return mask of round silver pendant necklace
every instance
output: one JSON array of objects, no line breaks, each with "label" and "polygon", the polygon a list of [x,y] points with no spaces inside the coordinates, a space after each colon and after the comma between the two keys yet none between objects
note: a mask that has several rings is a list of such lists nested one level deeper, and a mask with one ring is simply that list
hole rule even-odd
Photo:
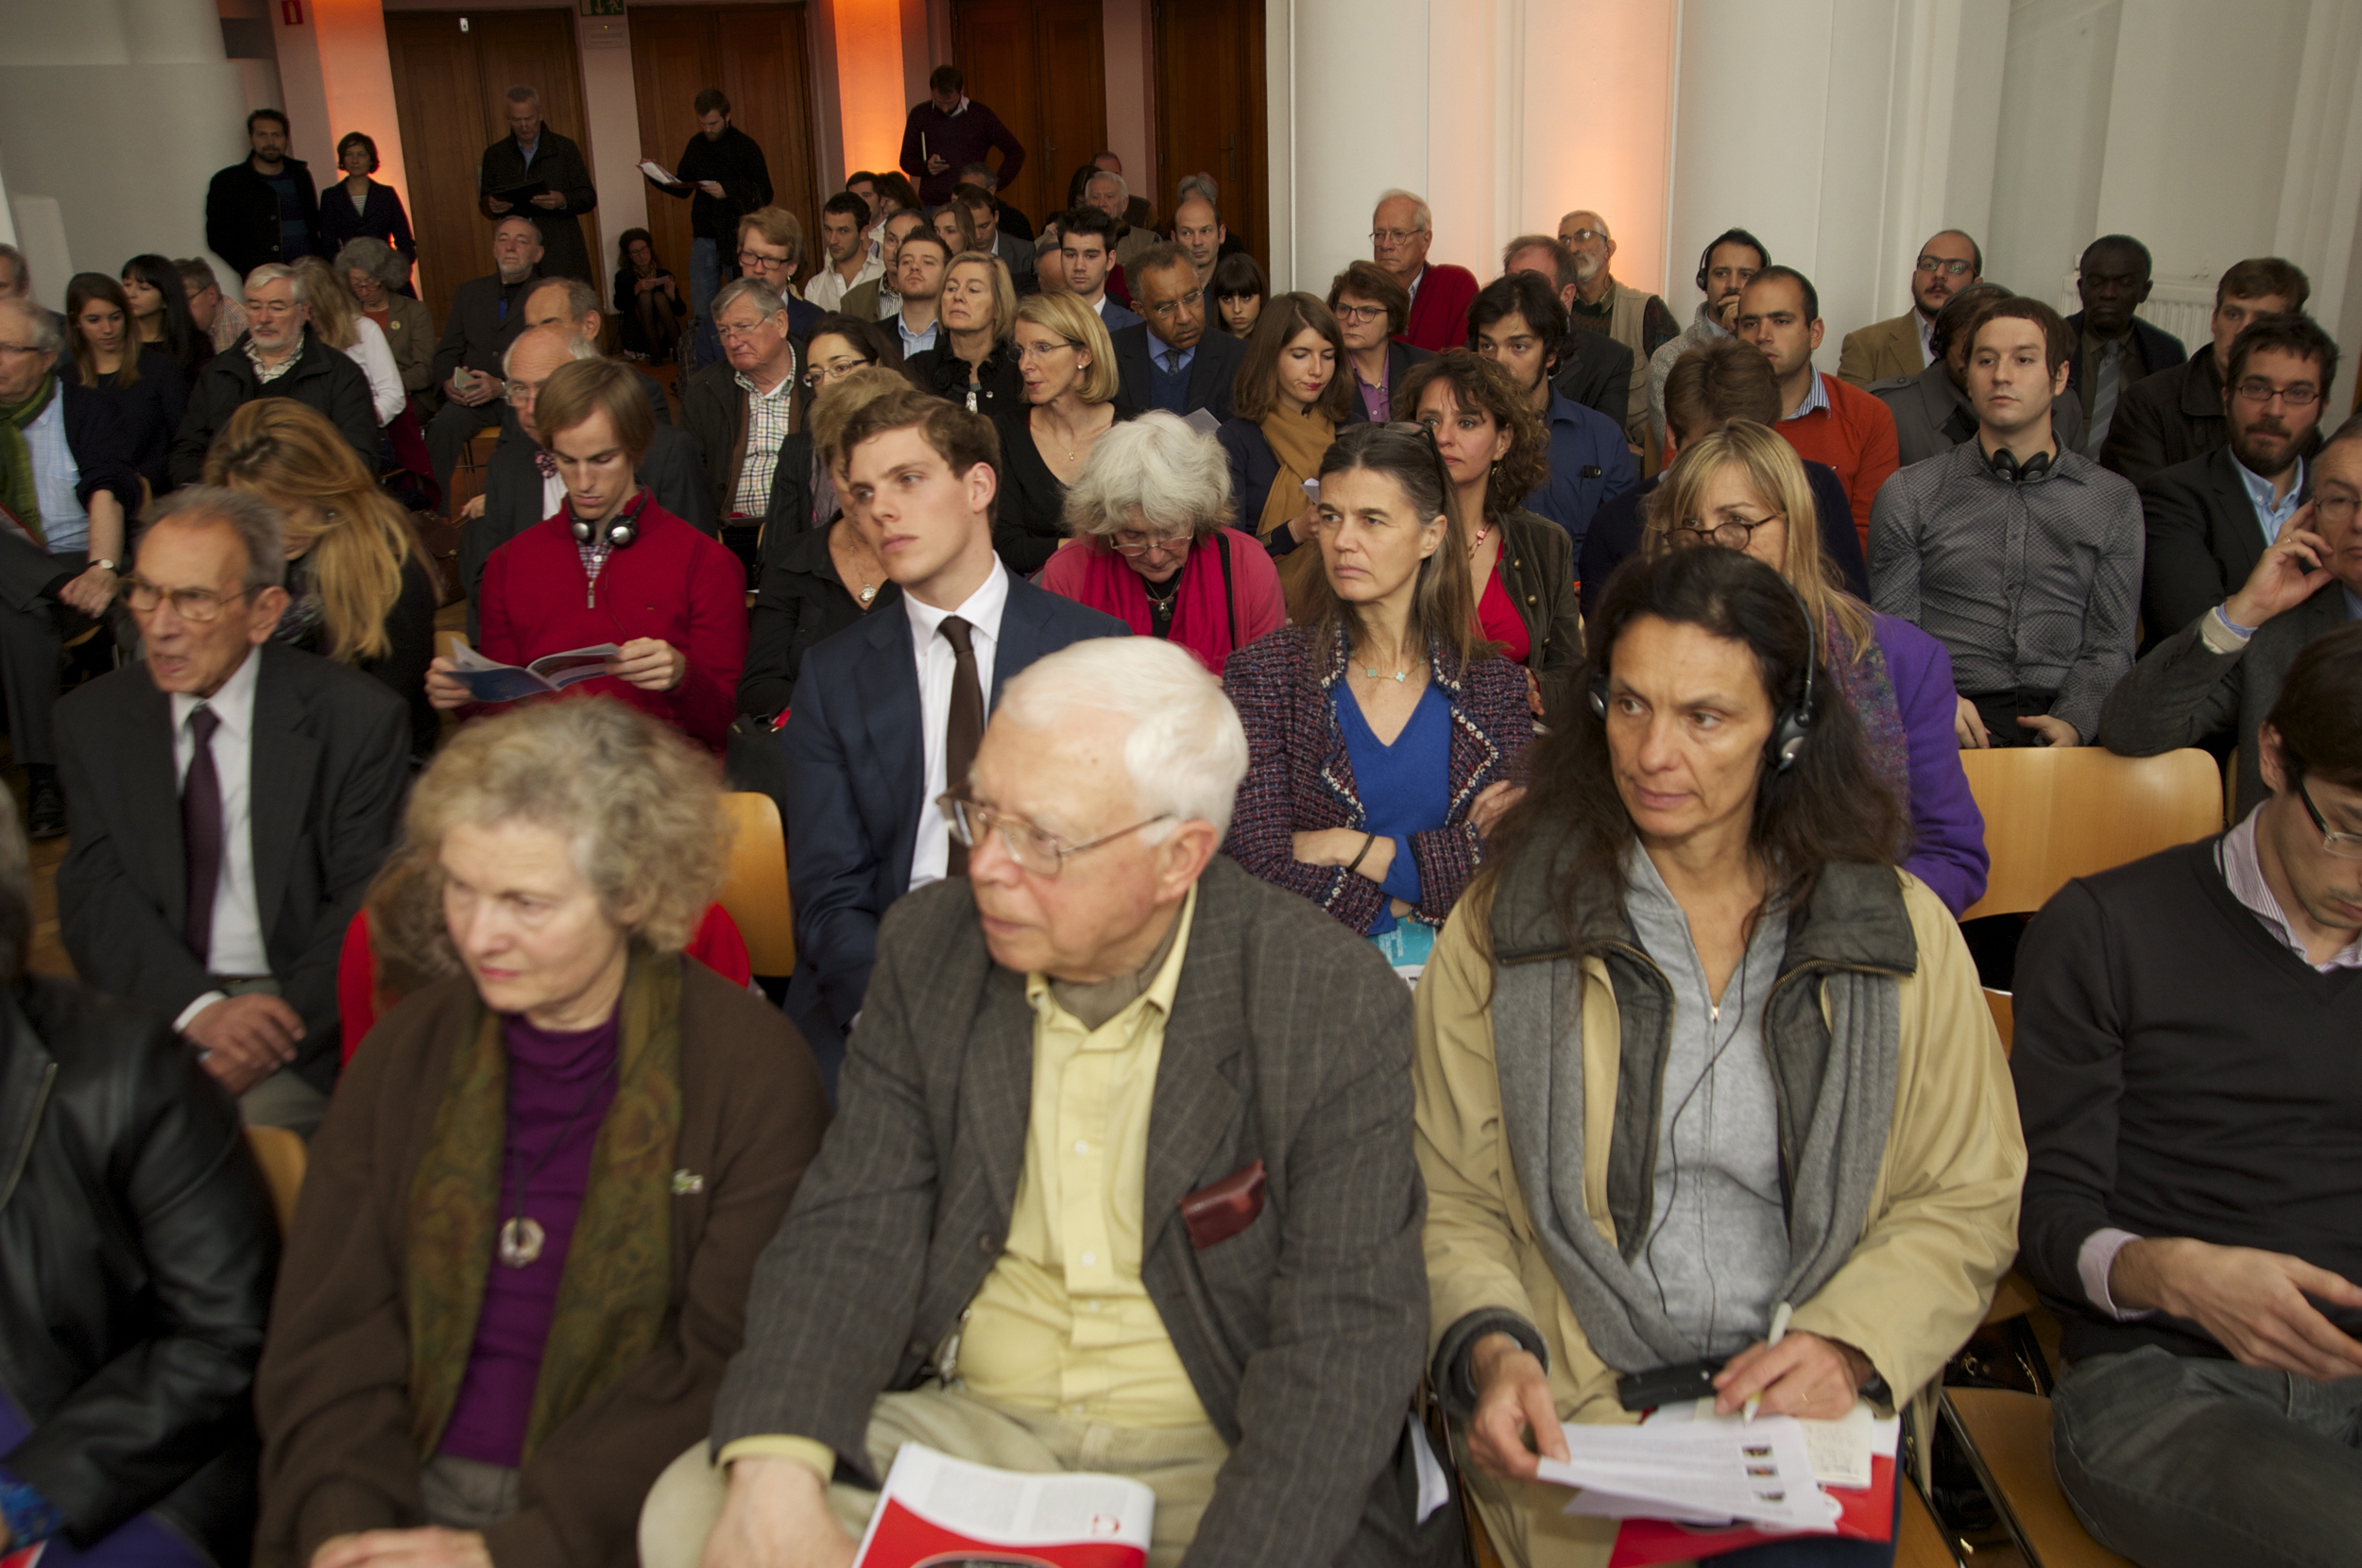
[{"label": "round silver pendant necklace", "polygon": [[525,1269],[539,1259],[545,1250],[546,1235],[543,1226],[523,1212],[526,1189],[555,1151],[567,1141],[579,1120],[616,1071],[616,1063],[611,1057],[556,1136],[547,1145],[516,1185],[515,1214],[499,1228],[496,1252],[500,1262],[512,1269]]}]

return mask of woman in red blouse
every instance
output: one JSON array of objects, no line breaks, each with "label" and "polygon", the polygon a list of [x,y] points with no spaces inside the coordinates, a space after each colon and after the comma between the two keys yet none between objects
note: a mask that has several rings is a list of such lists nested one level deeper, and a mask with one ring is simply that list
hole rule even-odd
[{"label": "woman in red blouse", "polygon": [[1503,369],[1465,349],[1453,349],[1408,368],[1395,391],[1395,414],[1431,430],[1455,486],[1477,621],[1482,637],[1499,645],[1503,656],[1525,668],[1533,714],[1561,724],[1583,654],[1571,545],[1565,529],[1518,504],[1541,482],[1548,461],[1548,431]]}]

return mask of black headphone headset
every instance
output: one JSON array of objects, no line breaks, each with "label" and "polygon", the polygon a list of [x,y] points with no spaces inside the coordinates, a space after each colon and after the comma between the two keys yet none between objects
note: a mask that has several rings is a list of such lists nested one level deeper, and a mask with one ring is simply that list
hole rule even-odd
[{"label": "black headphone headset", "polygon": [[2037,452],[2021,463],[2008,448],[2001,448],[1993,452],[1987,461],[1990,471],[2005,482],[2014,484],[2029,483],[2040,479],[2050,471],[2052,465],[2051,453]]},{"label": "black headphone headset", "polygon": [[[1796,605],[1807,633],[1808,654],[1800,701],[1779,711],[1765,745],[1765,762],[1774,775],[1788,771],[1800,756],[1809,737],[1816,711],[1816,681],[1818,662],[1818,633],[1809,606],[1787,577],[1775,573]],[[1607,713],[1608,673],[1604,669],[1594,675],[1590,690],[1590,706],[1603,721]]]},{"label": "black headphone headset", "polygon": [[570,531],[579,544],[600,544],[616,549],[627,548],[638,537],[637,520],[649,500],[649,492],[643,487],[614,515],[602,523],[587,522],[573,515],[570,497],[565,504]]}]

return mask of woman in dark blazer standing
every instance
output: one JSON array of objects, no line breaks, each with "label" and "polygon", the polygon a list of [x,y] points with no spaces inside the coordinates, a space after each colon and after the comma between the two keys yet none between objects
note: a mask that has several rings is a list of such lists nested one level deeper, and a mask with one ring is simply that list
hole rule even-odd
[{"label": "woman in dark blazer standing", "polygon": [[1251,758],[1224,851],[1257,876],[1309,898],[1376,944],[1397,967],[1423,963],[1436,932],[1482,861],[1484,835],[1518,793],[1511,778],[1533,731],[1523,672],[1487,651],[1473,630],[1467,562],[1455,523],[1458,500],[1432,438],[1394,424],[1350,427],[1316,465],[1322,491],[1315,535],[1323,570],[1310,580],[1310,613],[1229,657],[1224,682],[1247,731]]},{"label": "woman in dark blazer standing", "polygon": [[406,279],[407,268],[416,262],[417,244],[400,196],[392,188],[370,178],[381,165],[373,139],[356,130],[339,140],[336,155],[346,178],[320,194],[319,206],[323,242],[317,253],[329,257],[336,256],[350,241],[365,237],[382,241],[401,256],[406,276],[396,286],[405,296],[414,292]]}]

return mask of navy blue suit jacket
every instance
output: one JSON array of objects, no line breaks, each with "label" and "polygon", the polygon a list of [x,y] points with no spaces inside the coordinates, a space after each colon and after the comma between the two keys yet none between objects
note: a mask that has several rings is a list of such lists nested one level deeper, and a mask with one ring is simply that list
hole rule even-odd
[{"label": "navy blue suit jacket", "polygon": [[[886,609],[814,645],[804,655],[781,742],[788,782],[790,869],[797,953],[785,1007],[812,1044],[832,1098],[847,1029],[863,1005],[874,960],[879,922],[887,907],[908,890],[917,826],[933,802],[921,800],[925,771],[920,693],[909,619],[900,608]],[[997,646],[988,714],[1008,679],[1047,655],[1079,640],[1129,633],[1124,622],[1037,588],[1012,574]]]},{"label": "navy blue suit jacket", "polygon": [[[1183,416],[1203,407],[1220,421],[1232,418],[1232,393],[1237,372],[1244,355],[1244,341],[1208,326],[1201,336],[1189,367],[1184,408],[1167,410]],[[1152,340],[1145,322],[1116,330],[1111,335],[1121,377],[1123,402],[1144,412],[1161,407],[1153,398],[1151,352],[1160,355],[1169,350],[1160,340]]]}]

